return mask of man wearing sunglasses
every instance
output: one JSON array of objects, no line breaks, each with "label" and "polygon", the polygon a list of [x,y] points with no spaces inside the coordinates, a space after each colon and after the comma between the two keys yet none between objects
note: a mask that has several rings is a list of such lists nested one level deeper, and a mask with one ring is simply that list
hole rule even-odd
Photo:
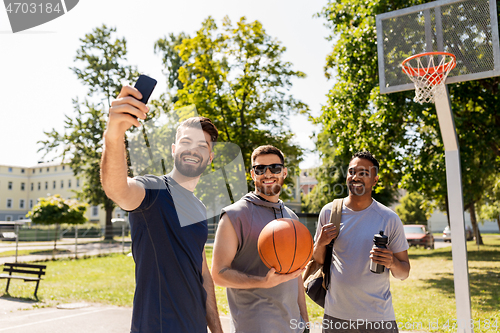
[{"label": "man wearing sunglasses", "polygon": [[271,221],[278,218],[290,218],[299,220],[295,213],[284,205],[279,196],[287,173],[282,152],[275,147],[267,145],[256,148],[251,156],[252,168],[250,172],[255,185],[255,191],[247,194],[238,201],[222,210],[214,246],[212,271],[214,282],[221,286],[226,287],[231,319],[231,332],[263,333],[302,332],[304,325],[295,325],[293,330],[290,323],[308,322],[307,311],[302,283],[301,270],[286,274],[276,274],[274,268],[270,269],[261,261],[257,248],[257,243],[261,230]]}]

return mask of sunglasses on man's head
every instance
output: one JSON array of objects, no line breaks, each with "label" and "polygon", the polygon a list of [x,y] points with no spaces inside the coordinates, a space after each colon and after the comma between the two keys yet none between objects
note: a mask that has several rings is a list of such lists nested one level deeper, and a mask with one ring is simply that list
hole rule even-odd
[{"label": "sunglasses on man's head", "polygon": [[276,174],[278,174],[282,172],[284,165],[282,164],[271,164],[269,165],[255,165],[251,168],[253,168],[256,175],[261,175],[265,174],[267,169],[269,169],[271,173]]}]

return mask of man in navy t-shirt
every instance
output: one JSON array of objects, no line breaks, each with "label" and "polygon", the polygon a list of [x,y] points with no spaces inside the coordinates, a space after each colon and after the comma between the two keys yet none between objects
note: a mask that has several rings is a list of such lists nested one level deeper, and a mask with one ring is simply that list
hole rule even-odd
[{"label": "man in navy t-shirt", "polygon": [[175,143],[171,146],[175,164],[170,174],[160,177],[150,175],[133,178],[127,177],[126,152],[124,142],[124,133],[133,125],[140,127],[137,117],[144,120],[149,109],[145,104],[139,101],[142,97],[140,92],[133,87],[124,86],[110,109],[107,128],[104,134],[104,144],[101,169],[101,181],[106,194],[123,209],[130,212],[130,218],[132,241],[132,251],[136,265],[136,285],[131,332],[152,333],[166,332],[187,333],[207,332],[207,325],[213,333],[222,333],[216,302],[213,282],[207,265],[204,247],[208,234],[205,206],[194,196],[193,192],[204,170],[213,157],[212,144],[217,140],[218,132],[216,128],[208,118],[200,117],[190,118],[181,123],[177,130]]}]

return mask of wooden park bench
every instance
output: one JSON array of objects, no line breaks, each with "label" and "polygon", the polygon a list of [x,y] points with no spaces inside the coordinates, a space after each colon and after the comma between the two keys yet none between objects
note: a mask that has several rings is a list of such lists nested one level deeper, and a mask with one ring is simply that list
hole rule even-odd
[{"label": "wooden park bench", "polygon": [[[5,263],[4,266],[3,271],[9,274],[0,274],[0,279],[8,279],[6,289],[6,293],[8,293],[11,278],[12,279],[21,279],[25,282],[32,281],[37,283],[34,294],[35,298],[37,298],[37,292],[41,278],[41,276],[45,274],[46,265],[23,264],[21,263]],[[12,275],[12,273],[19,273],[23,274],[23,276],[17,275]],[[25,275],[33,275],[31,276],[24,276]]]}]

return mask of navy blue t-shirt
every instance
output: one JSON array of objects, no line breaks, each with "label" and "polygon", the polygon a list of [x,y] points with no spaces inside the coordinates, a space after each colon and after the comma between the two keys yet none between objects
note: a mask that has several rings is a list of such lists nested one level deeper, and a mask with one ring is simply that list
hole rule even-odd
[{"label": "navy blue t-shirt", "polygon": [[131,332],[136,333],[182,332],[189,333],[207,332],[206,313],[206,294],[203,284],[202,271],[203,251],[208,235],[205,206],[195,195],[178,184],[169,175],[161,177],[148,175],[134,178],[146,189],[145,198],[139,207],[129,214],[132,240],[132,252],[136,265],[135,271],[136,281]]}]

